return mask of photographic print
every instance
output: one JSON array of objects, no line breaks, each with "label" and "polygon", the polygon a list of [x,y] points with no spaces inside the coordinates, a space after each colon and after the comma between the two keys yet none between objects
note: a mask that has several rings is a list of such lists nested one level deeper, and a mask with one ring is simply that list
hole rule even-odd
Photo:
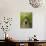
[{"label": "photographic print", "polygon": [[20,28],[32,28],[32,12],[21,12],[20,15]]}]

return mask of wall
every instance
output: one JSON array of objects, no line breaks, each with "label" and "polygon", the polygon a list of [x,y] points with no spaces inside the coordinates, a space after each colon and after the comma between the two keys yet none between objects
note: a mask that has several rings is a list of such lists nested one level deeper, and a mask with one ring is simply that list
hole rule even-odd
[{"label": "wall", "polygon": [[[26,40],[30,38],[28,37],[32,37],[35,33],[37,35],[37,39],[42,40],[46,39],[45,38],[45,35],[46,33],[44,32],[45,30],[45,20],[46,22],[45,18],[46,12],[45,14],[46,10],[43,6],[43,8],[39,7],[41,8],[34,8],[31,6],[30,5],[28,0],[0,0],[0,17],[7,16],[5,17],[9,16],[7,17],[13,17],[13,20],[12,25],[10,29],[11,30],[7,32],[9,33],[18,40]],[[27,12],[25,11],[29,12],[28,11],[33,13],[33,28],[31,29],[20,29],[20,12],[22,11]],[[4,35],[3,31],[0,31],[0,35],[2,35],[2,32]],[[0,36],[0,39],[4,39],[4,37]],[[44,33],[45,33],[45,34],[44,34]]]},{"label": "wall", "polygon": [[44,39],[46,39],[46,14],[45,16],[45,26],[44,31],[45,29],[44,34]]}]

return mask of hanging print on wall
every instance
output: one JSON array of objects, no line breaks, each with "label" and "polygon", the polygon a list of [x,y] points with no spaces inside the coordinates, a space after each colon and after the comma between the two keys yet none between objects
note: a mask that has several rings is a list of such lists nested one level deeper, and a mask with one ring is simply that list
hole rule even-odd
[{"label": "hanging print on wall", "polygon": [[40,7],[43,3],[43,0],[29,0],[30,5],[35,8],[36,8]]},{"label": "hanging print on wall", "polygon": [[20,15],[20,28],[32,28],[32,12],[21,12]]}]

